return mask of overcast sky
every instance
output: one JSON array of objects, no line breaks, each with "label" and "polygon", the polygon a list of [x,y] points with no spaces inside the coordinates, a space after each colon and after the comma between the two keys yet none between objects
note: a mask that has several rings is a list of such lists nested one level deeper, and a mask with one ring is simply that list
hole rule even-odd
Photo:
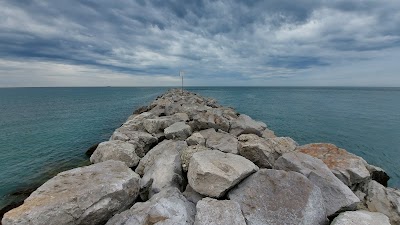
[{"label": "overcast sky", "polygon": [[36,0],[0,0],[0,87],[31,86],[171,86],[180,85],[178,73],[181,68],[186,72],[186,84],[191,85],[210,85],[304,86],[400,86],[400,0],[265,0],[215,1],[119,0],[54,0],[50,1]]}]

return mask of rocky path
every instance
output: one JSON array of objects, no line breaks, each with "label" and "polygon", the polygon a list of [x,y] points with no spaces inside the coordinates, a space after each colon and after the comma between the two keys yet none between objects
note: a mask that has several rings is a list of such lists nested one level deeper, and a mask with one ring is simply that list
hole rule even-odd
[{"label": "rocky path", "polygon": [[31,194],[21,206],[6,213],[1,221],[3,225],[27,224],[32,225],[102,224],[113,225],[183,225],[187,224],[204,225],[234,224],[241,225],[321,225],[325,224],[340,225],[400,225],[400,191],[386,187],[389,176],[379,167],[370,165],[363,159],[331,144],[317,143],[300,146],[289,137],[276,137],[266,124],[255,120],[228,107],[221,106],[213,99],[206,98],[190,92],[172,89],[147,106],[138,109],[120,128],[116,129],[109,141],[99,144],[90,159],[92,165],[63,172],[48,181]]}]

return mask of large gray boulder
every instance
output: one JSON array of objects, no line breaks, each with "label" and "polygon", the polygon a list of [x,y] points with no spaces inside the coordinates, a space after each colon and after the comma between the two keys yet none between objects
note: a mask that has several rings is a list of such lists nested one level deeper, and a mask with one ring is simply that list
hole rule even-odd
[{"label": "large gray boulder", "polygon": [[228,133],[221,131],[216,132],[214,128],[210,128],[210,129],[200,131],[199,133],[205,138],[205,145],[210,148],[213,149],[228,153],[238,154],[238,140],[233,136]]},{"label": "large gray boulder", "polygon": [[241,211],[239,203],[229,200],[218,200],[210,198],[204,198],[197,203],[196,208],[197,212],[194,225],[247,225]]},{"label": "large gray boulder", "polygon": [[183,122],[177,122],[164,129],[165,137],[168,139],[184,140],[189,137],[192,133],[191,127]]},{"label": "large gray boulder", "polygon": [[314,225],[327,224],[326,214],[323,197],[319,188],[308,180],[306,177],[296,172],[287,172],[282,170],[260,169],[259,171],[251,175],[228,193],[228,198],[239,203],[244,216],[248,225],[282,224],[289,225]]},{"label": "large gray boulder", "polygon": [[364,185],[361,190],[366,194],[365,199],[365,203],[369,211],[378,212],[382,213],[389,217],[390,221],[392,225],[400,225],[400,191],[392,188],[387,188],[375,181],[371,180]]},{"label": "large gray boulder", "polygon": [[228,132],[230,127],[230,123],[229,119],[224,116],[224,110],[218,109],[209,109],[205,111],[196,113],[192,117],[192,121],[188,123],[192,128],[193,130],[197,131],[212,128],[216,129],[220,129],[226,132]]},{"label": "large gray boulder", "polygon": [[149,201],[137,203],[128,210],[116,215],[107,222],[107,225],[149,225],[153,224],[162,225],[191,225],[193,224],[196,212],[195,205],[187,200],[178,189],[174,188],[165,189],[155,195]]},{"label": "large gray boulder", "polygon": [[156,115],[152,113],[148,112],[144,112],[140,114],[135,114],[130,116],[125,123],[123,123],[121,127],[131,130],[141,131],[145,131],[143,124],[146,119],[149,119],[156,118]]},{"label": "large gray boulder", "polygon": [[138,195],[139,191],[139,183],[140,177],[122,162],[110,160],[104,162],[63,172],[54,177],[42,185],[25,200],[23,205],[8,212],[3,216],[2,225],[43,225],[54,224],[58,225],[83,224],[91,224],[95,225],[104,223],[115,214],[124,210],[132,204]]},{"label": "large gray boulder", "polygon": [[140,183],[142,188],[141,195],[142,199],[145,200],[164,189],[171,187],[175,187],[182,190],[183,179],[181,165],[180,155],[181,151],[187,147],[186,141],[165,140],[149,151],[141,160],[135,171],[140,175],[143,176]]},{"label": "large gray boulder", "polygon": [[140,160],[141,159],[137,156],[134,145],[126,142],[117,140],[112,141],[108,141],[100,143],[92,155],[91,154],[90,161],[93,163],[97,163],[109,160],[113,160],[120,161],[124,162],[128,167],[136,167]]},{"label": "large gray boulder", "polygon": [[186,198],[186,199],[195,204],[198,204],[196,203],[205,197],[205,196],[198,193],[194,190],[193,189],[189,184],[186,187],[185,192],[184,190],[183,194]]},{"label": "large gray boulder", "polygon": [[358,211],[352,211],[344,212],[340,214],[332,221],[331,225],[391,225],[389,221],[388,217],[381,213],[365,211],[366,210],[362,210]]},{"label": "large gray boulder", "polygon": [[302,174],[308,178],[311,182],[320,188],[324,201],[328,217],[338,212],[346,210],[354,210],[360,201],[358,197],[342,182],[338,179],[322,161],[311,156],[298,152],[291,152],[282,155],[275,163],[274,168],[289,171],[294,171]]},{"label": "large gray boulder", "polygon": [[355,155],[348,152],[344,149],[339,148],[332,144],[322,143],[312,143],[314,144],[309,144],[298,147],[296,150],[322,160],[340,180],[348,186],[352,187],[357,184],[364,182],[370,178],[370,173],[366,166],[366,162],[360,157]]},{"label": "large gray boulder", "polygon": [[258,121],[253,120],[252,118],[244,114],[241,114],[238,118],[234,120],[231,124],[229,132],[233,135],[238,136],[242,134],[255,134],[259,136],[262,136],[262,131],[264,131],[266,127],[267,127],[265,123]]},{"label": "large gray boulder", "polygon": [[152,134],[156,134],[164,131],[164,129],[168,127],[177,122],[185,122],[189,120],[189,116],[185,113],[177,113],[175,114],[170,116],[166,116],[148,119],[144,119],[143,125],[146,131]]},{"label": "large gray boulder", "polygon": [[251,174],[258,170],[258,167],[248,160],[241,156],[229,153],[225,153],[215,150],[209,150],[207,151],[201,151],[194,154],[190,161],[188,172],[188,181],[191,187],[198,193],[211,197],[221,197],[232,187]]},{"label": "large gray boulder", "polygon": [[243,134],[238,137],[239,142],[238,145],[239,154],[250,160],[254,163],[261,168],[272,168],[275,161],[278,158],[283,154],[289,152],[293,151],[297,148],[297,143],[289,137],[279,137],[266,139],[258,136],[254,134]]},{"label": "large gray boulder", "polygon": [[140,157],[143,157],[153,146],[157,144],[158,140],[157,138],[150,134],[146,132],[133,130],[130,129],[125,127],[121,127],[117,129],[116,129],[110,139],[111,140],[119,140],[123,141],[128,142],[134,145],[136,150],[136,154]]},{"label": "large gray boulder", "polygon": [[205,147],[205,138],[198,132],[196,132],[191,135],[191,136],[186,139],[186,141],[189,146],[194,145],[204,145]]},{"label": "large gray boulder", "polygon": [[182,151],[181,152],[181,160],[182,168],[184,172],[187,172],[189,167],[190,161],[192,156],[197,152],[209,150],[211,150],[211,149],[201,145],[191,145],[193,146],[189,146]]}]

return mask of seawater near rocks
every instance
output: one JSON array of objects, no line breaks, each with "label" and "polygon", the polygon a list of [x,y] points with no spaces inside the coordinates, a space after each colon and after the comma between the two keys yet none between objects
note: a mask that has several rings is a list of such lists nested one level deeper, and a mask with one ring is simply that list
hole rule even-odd
[{"label": "seawater near rocks", "polygon": [[[190,92],[173,89],[159,97],[149,105],[136,110],[121,127],[116,130],[108,141],[96,146],[91,159],[93,165],[74,169],[61,173],[37,189],[22,205],[5,214],[2,224],[58,224],[141,224],[176,225],[225,224],[260,224],[316,225],[329,223],[326,216],[339,215],[332,224],[342,224],[350,219],[361,220],[370,215],[375,223],[386,224],[388,216],[392,225],[399,225],[400,191],[385,187],[388,175],[378,167],[370,165],[361,158],[330,144],[311,144],[298,147],[295,141],[288,137],[279,137],[262,122],[256,121],[246,115],[237,113],[234,109],[219,105],[216,101]],[[350,212],[358,200],[352,190],[361,198],[364,211]]]}]

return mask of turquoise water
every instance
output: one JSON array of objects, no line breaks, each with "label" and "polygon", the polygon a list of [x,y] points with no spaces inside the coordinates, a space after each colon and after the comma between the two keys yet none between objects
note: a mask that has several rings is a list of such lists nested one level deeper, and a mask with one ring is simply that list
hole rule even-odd
[{"label": "turquoise water", "polygon": [[[20,88],[0,89],[0,208],[11,200],[9,193],[43,182],[57,172],[77,166],[88,161],[85,152],[92,144],[108,139],[112,132],[123,123],[136,107],[149,103],[169,88],[112,88]],[[368,162],[384,168],[391,177],[390,186],[400,187],[399,159],[400,155],[400,88],[307,88],[271,87],[193,87],[188,89],[203,95],[216,98],[221,104],[234,107],[238,112],[247,114],[256,119],[263,121],[280,136],[290,136],[300,144],[315,142],[331,142],[365,158]]]}]

